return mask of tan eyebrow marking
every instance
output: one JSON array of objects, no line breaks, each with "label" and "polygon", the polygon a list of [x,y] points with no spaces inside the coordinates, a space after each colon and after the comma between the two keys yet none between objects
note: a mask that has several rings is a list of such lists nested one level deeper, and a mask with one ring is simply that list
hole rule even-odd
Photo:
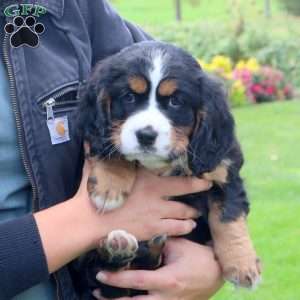
[{"label": "tan eyebrow marking", "polygon": [[132,91],[138,94],[142,94],[146,92],[147,90],[148,85],[146,80],[143,77],[139,76],[133,76],[128,79],[128,81],[129,85]]},{"label": "tan eyebrow marking", "polygon": [[173,79],[166,79],[160,83],[158,91],[159,95],[164,96],[171,96],[177,89],[177,84],[175,80]]}]

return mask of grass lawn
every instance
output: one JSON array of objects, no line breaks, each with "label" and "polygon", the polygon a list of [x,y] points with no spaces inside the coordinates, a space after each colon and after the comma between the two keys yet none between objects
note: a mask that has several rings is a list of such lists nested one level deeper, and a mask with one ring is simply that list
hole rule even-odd
[{"label": "grass lawn", "polygon": [[300,255],[300,139],[300,101],[292,101],[252,106],[234,110],[236,119],[238,135],[244,151],[246,162],[243,172],[252,205],[249,221],[250,228],[255,245],[264,265],[263,282],[255,292],[235,290],[228,284],[213,300],[295,300],[300,299],[300,267],[299,263]]},{"label": "grass lawn", "polygon": [[[157,24],[155,23],[163,24],[173,22],[175,18],[174,0],[154,0],[148,1],[132,0],[128,1],[120,0],[110,0],[110,1],[124,17],[140,24]],[[232,0],[182,0],[182,15],[183,21],[205,21],[213,19],[216,20],[228,21],[232,18],[232,14],[235,10]],[[242,8],[247,14],[248,18],[251,18],[263,15],[264,9],[263,0],[241,0]],[[272,1],[272,11],[274,16],[280,14],[280,7],[278,4],[277,0]]]},{"label": "grass lawn", "polygon": [[[236,0],[182,0],[182,23],[175,22],[175,15],[174,0],[153,0],[149,1],[133,0],[128,1],[122,0],[110,0],[111,3],[117,10],[122,17],[141,26],[155,37],[161,38],[160,31],[171,30],[175,34],[184,31],[188,37],[189,26],[197,26],[205,32],[205,28],[226,29],[229,35],[235,29],[239,18],[238,9],[231,4]],[[264,0],[239,0],[241,4],[241,11],[245,21],[246,27],[255,30],[260,27],[267,30],[271,34],[274,39],[281,38],[287,38],[294,39],[300,37],[300,19],[287,14],[282,8],[278,0],[270,0],[272,9],[272,18],[266,18],[264,15]],[[203,33],[200,29],[200,34]],[[193,4],[195,1],[197,5]],[[181,27],[184,27],[183,31]]]}]

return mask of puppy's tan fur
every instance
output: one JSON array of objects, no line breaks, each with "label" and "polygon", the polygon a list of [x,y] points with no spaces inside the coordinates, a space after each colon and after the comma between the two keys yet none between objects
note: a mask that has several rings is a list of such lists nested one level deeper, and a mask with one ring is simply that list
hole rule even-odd
[{"label": "puppy's tan fur", "polygon": [[171,79],[166,79],[160,83],[158,91],[159,95],[164,96],[162,97],[167,97],[173,95],[177,89],[177,84],[175,80]]},{"label": "puppy's tan fur", "polygon": [[228,177],[228,169],[230,166],[231,165],[231,161],[229,160],[223,160],[212,172],[208,172],[203,174],[202,177],[207,180],[212,181],[218,184],[223,184],[227,183]]},{"label": "puppy's tan fur", "polygon": [[100,196],[108,202],[120,198],[120,196],[125,200],[128,195],[131,191],[136,177],[136,168],[134,164],[129,162],[125,160],[118,160],[112,159],[108,161],[98,160],[94,159],[90,159],[92,167],[88,183],[88,191],[90,195],[96,195]]},{"label": "puppy's tan fur", "polygon": [[229,281],[244,287],[252,287],[259,283],[258,282],[260,277],[261,269],[260,262],[256,255],[247,227],[246,217],[244,215],[240,217],[235,221],[227,222],[222,222],[222,210],[219,205],[210,201],[209,218],[209,224],[213,239],[215,253],[222,269],[224,278]]},{"label": "puppy's tan fur", "polygon": [[188,137],[191,131],[191,128],[187,127],[174,127],[172,130],[171,136],[171,140],[172,148],[174,153],[185,153],[188,146],[189,140],[189,138]]},{"label": "puppy's tan fur", "polygon": [[147,81],[142,77],[140,76],[133,76],[129,78],[128,82],[131,90],[136,93],[138,94],[142,94],[146,92],[148,87]]}]

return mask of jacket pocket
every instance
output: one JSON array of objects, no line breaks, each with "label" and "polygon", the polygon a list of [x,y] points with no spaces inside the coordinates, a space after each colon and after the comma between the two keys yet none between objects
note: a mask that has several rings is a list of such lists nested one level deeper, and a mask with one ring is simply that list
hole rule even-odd
[{"label": "jacket pocket", "polygon": [[42,97],[38,101],[38,106],[41,113],[46,116],[49,111],[49,107],[53,111],[54,117],[60,115],[64,113],[68,113],[74,111],[77,107],[79,103],[78,92],[79,86],[79,82],[72,82]]},{"label": "jacket pocket", "polygon": [[[31,147],[28,151],[33,155],[32,164],[36,171],[37,180],[41,187],[39,191],[40,205],[41,209],[48,207],[63,200],[68,199],[74,195],[77,189],[81,175],[83,156],[82,140],[77,128],[77,118],[79,99],[78,100],[79,81],[72,81],[67,84],[61,85],[40,97],[40,99],[35,99],[35,104],[32,111],[32,130],[30,131],[32,143]],[[52,119],[48,118],[52,115]]]}]

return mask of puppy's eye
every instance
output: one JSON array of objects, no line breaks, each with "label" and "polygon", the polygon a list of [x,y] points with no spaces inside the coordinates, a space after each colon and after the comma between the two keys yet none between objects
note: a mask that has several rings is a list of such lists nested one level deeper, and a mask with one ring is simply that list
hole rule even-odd
[{"label": "puppy's eye", "polygon": [[130,104],[135,103],[135,99],[136,100],[134,95],[135,94],[129,93],[127,94],[122,97],[124,102]]},{"label": "puppy's eye", "polygon": [[169,100],[169,106],[173,108],[181,108],[179,107],[183,106],[184,102],[180,99],[176,97],[171,97]]}]

